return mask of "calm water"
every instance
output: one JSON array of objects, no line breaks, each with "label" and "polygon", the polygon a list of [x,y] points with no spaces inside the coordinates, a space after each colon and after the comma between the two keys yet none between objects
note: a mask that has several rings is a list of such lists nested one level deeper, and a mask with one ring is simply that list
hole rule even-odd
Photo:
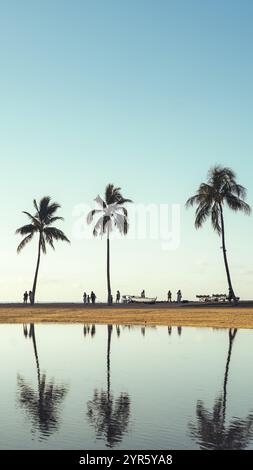
[{"label": "calm water", "polygon": [[146,449],[253,448],[253,375],[252,371],[253,355],[253,330],[221,330],[211,329],[164,327],[147,328],[120,326],[84,325],[0,325],[1,388],[0,395],[0,449],[101,449],[105,448]]}]

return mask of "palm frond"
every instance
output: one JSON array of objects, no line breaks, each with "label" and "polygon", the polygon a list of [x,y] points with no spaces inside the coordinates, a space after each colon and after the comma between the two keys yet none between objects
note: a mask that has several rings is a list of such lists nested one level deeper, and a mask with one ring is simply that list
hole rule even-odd
[{"label": "palm frond", "polygon": [[57,240],[65,241],[69,243],[70,243],[70,241],[66,236],[63,231],[55,227],[45,227],[43,233],[46,235],[52,238],[53,241],[53,239],[59,241]]},{"label": "palm frond", "polygon": [[103,233],[110,232],[112,231],[112,220],[110,216],[105,215],[103,218]]},{"label": "palm frond", "polygon": [[126,198],[122,197],[118,199],[117,203],[120,205],[123,204],[121,205],[128,203],[132,203],[134,202],[130,199],[128,199]]},{"label": "palm frond", "polygon": [[33,232],[31,233],[24,238],[20,243],[17,248],[17,252],[20,253],[20,252],[26,245],[28,243],[32,240],[34,234]]},{"label": "palm frond", "polygon": [[240,198],[245,199],[247,195],[247,191],[245,187],[236,183],[231,186],[231,193],[234,194]]},{"label": "palm frond", "polygon": [[52,234],[51,233],[46,230],[48,229],[44,229],[43,234],[44,232],[44,236],[46,243],[48,243],[52,248],[52,249],[56,250],[55,249],[53,242]]},{"label": "palm frond", "polygon": [[106,204],[104,200],[99,196],[101,195],[97,195],[95,199],[94,199],[96,203],[102,207],[104,209],[106,208]]},{"label": "palm frond", "polygon": [[64,221],[64,218],[60,216],[54,216],[56,217],[51,217],[47,223],[47,225],[51,225],[51,224],[56,222],[57,221],[62,220],[60,221]]},{"label": "palm frond", "polygon": [[95,214],[97,214],[102,212],[102,210],[100,210],[94,209],[90,211],[87,215],[87,224],[91,224],[93,220]]},{"label": "palm frond", "polygon": [[41,234],[40,242],[41,244],[42,251],[45,255],[46,253],[46,243],[45,238],[43,234]]},{"label": "palm frond", "polygon": [[122,235],[126,235],[128,231],[129,226],[128,221],[126,216],[119,213],[115,213],[113,219],[114,219],[114,223],[117,228]]},{"label": "palm frond", "polygon": [[211,208],[209,203],[205,204],[200,204],[196,210],[195,227],[196,229],[201,228],[203,224],[206,220],[209,217]]},{"label": "palm frond", "polygon": [[93,232],[93,236],[95,237],[99,235],[99,234],[102,235],[103,233],[103,216],[99,218],[94,227]]},{"label": "palm frond", "polygon": [[33,204],[35,208],[35,209],[37,212],[38,213],[39,213],[39,209],[36,199],[33,200]]},{"label": "palm frond", "polygon": [[227,194],[226,195],[225,200],[229,208],[235,211],[243,211],[245,214],[250,215],[251,213],[251,207],[244,201],[238,197],[230,193],[229,193]]},{"label": "palm frond", "polygon": [[216,203],[212,206],[211,213],[211,217],[212,225],[215,231],[217,231],[220,236],[222,230],[221,227],[221,219],[220,208],[218,204]]},{"label": "palm frond", "polygon": [[112,184],[108,184],[106,187],[105,192],[105,200],[108,205],[116,201],[113,198],[114,186]]},{"label": "palm frond", "polygon": [[40,227],[41,224],[39,219],[35,216],[31,215],[30,213],[26,211],[21,211],[26,215],[27,215],[28,218],[33,222],[35,226]]},{"label": "palm frond", "polygon": [[18,234],[23,235],[32,234],[37,231],[38,231],[38,228],[32,224],[28,224],[18,228],[15,233]]},{"label": "palm frond", "polygon": [[188,199],[185,204],[185,207],[188,208],[193,206],[198,203],[198,201],[199,195],[197,194],[189,198]]}]

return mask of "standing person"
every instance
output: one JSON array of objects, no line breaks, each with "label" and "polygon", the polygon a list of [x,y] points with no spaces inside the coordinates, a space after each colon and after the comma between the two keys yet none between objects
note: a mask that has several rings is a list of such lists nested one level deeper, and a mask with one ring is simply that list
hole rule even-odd
[{"label": "standing person", "polygon": [[172,300],[172,294],[170,290],[168,292],[167,298],[168,296],[168,302],[171,302]]},{"label": "standing person", "polygon": [[144,289],[141,293],[141,297],[144,298],[145,298],[145,291]]},{"label": "standing person", "polygon": [[90,301],[90,297],[91,296],[87,295],[87,302],[89,305]]},{"label": "standing person", "polygon": [[84,292],[83,295],[83,303],[86,304],[87,296],[86,292]]},{"label": "standing person", "polygon": [[119,290],[117,290],[116,299],[116,303],[119,303],[120,299],[120,294]]},{"label": "standing person", "polygon": [[25,304],[27,304],[28,296],[28,294],[26,290],[23,296],[23,300]]},{"label": "standing person", "polygon": [[182,299],[182,295],[181,290],[178,290],[177,295],[177,302],[180,303]]},{"label": "standing person", "polygon": [[30,289],[29,294],[29,300],[32,305],[33,303],[33,293]]},{"label": "standing person", "polygon": [[90,296],[91,298],[92,304],[94,304],[96,299],[96,296],[94,292],[92,291]]}]

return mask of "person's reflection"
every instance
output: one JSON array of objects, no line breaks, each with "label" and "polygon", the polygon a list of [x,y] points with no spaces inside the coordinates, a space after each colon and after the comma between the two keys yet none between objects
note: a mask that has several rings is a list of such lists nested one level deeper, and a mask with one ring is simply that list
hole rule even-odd
[{"label": "person's reflection", "polygon": [[85,338],[89,333],[92,338],[94,337],[96,333],[96,329],[95,324],[92,324],[91,326],[87,324],[84,324],[83,329],[83,333]]},{"label": "person's reflection", "polygon": [[34,324],[30,324],[29,332],[29,336],[32,340],[36,364],[37,376],[37,390],[34,390],[32,386],[28,385],[23,377],[19,373],[17,377],[18,397],[18,402],[25,410],[32,421],[32,432],[39,430],[38,431],[43,438],[47,437],[59,427],[59,419],[60,407],[67,392],[67,387],[62,385],[56,385],[53,380],[47,381],[46,375],[45,373],[41,374],[39,359],[37,348]]},{"label": "person's reflection", "polygon": [[118,337],[120,337],[121,329],[120,331],[120,326],[118,325],[116,325],[116,332]]},{"label": "person's reflection", "polygon": [[128,428],[130,412],[130,398],[128,394],[123,392],[116,398],[114,398],[111,389],[111,367],[110,362],[111,338],[113,329],[113,325],[107,325],[107,353],[106,357],[107,371],[107,391],[103,390],[99,391],[95,388],[93,399],[87,402],[87,417],[90,424],[94,427],[97,439],[103,439],[108,447],[113,447],[121,441]]},{"label": "person's reflection", "polygon": [[180,326],[177,327],[178,336],[181,336],[182,332],[182,327]]},{"label": "person's reflection", "polygon": [[197,403],[196,410],[197,424],[189,423],[190,435],[199,445],[201,449],[209,450],[216,449],[230,449],[239,450],[245,449],[253,437],[253,412],[251,412],[243,419],[237,418],[232,418],[230,423],[226,424],[227,385],[228,381],[228,376],[233,343],[238,329],[229,329],[229,345],[225,369],[223,385],[223,391],[215,400],[212,412],[208,411],[200,399]]}]

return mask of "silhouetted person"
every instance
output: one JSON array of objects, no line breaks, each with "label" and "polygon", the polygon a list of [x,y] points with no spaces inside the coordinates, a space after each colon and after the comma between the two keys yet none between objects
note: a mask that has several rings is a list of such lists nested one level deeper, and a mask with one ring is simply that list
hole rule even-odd
[{"label": "silhouetted person", "polygon": [[33,302],[33,293],[30,289],[29,294],[29,300],[32,305]]},{"label": "silhouetted person", "polygon": [[113,296],[111,294],[110,299],[110,303],[113,304]]},{"label": "silhouetted person", "polygon": [[87,299],[87,295],[85,291],[83,294],[83,303],[86,304]]},{"label": "silhouetted person", "polygon": [[96,299],[96,296],[94,292],[92,290],[91,294],[90,298],[91,297],[92,304],[94,304]]},{"label": "silhouetted person", "polygon": [[171,302],[172,300],[172,294],[170,290],[168,292],[167,298],[168,296],[168,302]]},{"label": "silhouetted person", "polygon": [[180,303],[182,299],[182,295],[181,290],[178,290],[177,295],[177,302]]},{"label": "silhouetted person", "polygon": [[90,301],[90,297],[91,296],[87,295],[87,302],[89,305]]},{"label": "silhouetted person", "polygon": [[178,326],[177,329],[178,335],[181,336],[182,331],[182,327],[180,326]]},{"label": "silhouetted person", "polygon": [[170,326],[168,326],[168,334],[171,335],[172,331],[172,327]]},{"label": "silhouetted person", "polygon": [[116,303],[119,303],[120,301],[120,294],[119,290],[117,290],[116,299]]},{"label": "silhouetted person", "polygon": [[141,297],[144,298],[145,298],[145,291],[144,289],[141,293]]},{"label": "silhouetted person", "polygon": [[26,290],[23,296],[23,300],[25,304],[27,304],[28,296],[28,294]]}]

